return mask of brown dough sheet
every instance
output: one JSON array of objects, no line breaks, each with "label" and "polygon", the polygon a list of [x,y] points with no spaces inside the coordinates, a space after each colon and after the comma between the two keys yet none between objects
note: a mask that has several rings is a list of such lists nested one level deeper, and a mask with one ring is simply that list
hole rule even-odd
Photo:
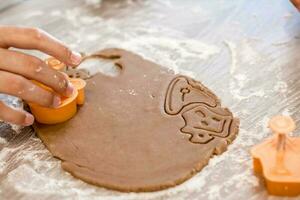
[{"label": "brown dough sheet", "polygon": [[238,132],[238,121],[228,109],[221,107],[220,102],[216,96],[200,83],[184,76],[176,75],[171,71],[130,52],[119,49],[106,49],[97,53],[93,56],[115,60],[116,64],[121,67],[121,75],[114,77],[98,74],[88,80],[86,91],[86,103],[70,121],[55,125],[44,125],[36,123],[34,127],[38,135],[53,155],[62,161],[62,168],[83,181],[106,188],[129,192],[156,191],[182,183],[204,167],[212,156],[224,152],[228,144],[232,142]]}]

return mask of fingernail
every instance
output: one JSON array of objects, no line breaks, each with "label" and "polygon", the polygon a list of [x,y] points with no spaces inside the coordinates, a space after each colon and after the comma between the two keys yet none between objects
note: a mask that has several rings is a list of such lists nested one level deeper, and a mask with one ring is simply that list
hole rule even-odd
[{"label": "fingernail", "polygon": [[61,100],[59,96],[54,96],[53,101],[53,107],[56,108],[60,106],[61,102]]},{"label": "fingernail", "polygon": [[68,85],[66,89],[66,94],[67,96],[71,96],[73,93],[75,88],[74,87],[72,84],[73,83],[68,82]]},{"label": "fingernail", "polygon": [[26,114],[25,119],[23,125],[25,126],[29,126],[33,124],[34,120],[33,114],[32,116],[30,113],[26,113],[25,116]]},{"label": "fingernail", "polygon": [[72,64],[77,65],[79,65],[81,61],[82,58],[80,54],[76,52],[72,52],[71,56],[71,60]]}]

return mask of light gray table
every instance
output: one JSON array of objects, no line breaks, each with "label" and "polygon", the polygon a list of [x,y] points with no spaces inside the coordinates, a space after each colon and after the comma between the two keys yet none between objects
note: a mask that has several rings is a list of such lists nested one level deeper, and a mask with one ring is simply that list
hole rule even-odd
[{"label": "light gray table", "polygon": [[[20,25],[40,27],[62,40],[78,51],[90,52],[107,47],[121,47],[131,50],[165,66],[170,67],[182,73],[189,74],[200,80],[215,92],[223,101],[241,120],[241,129],[238,137],[225,153],[212,159],[207,167],[190,180],[174,188],[154,193],[126,194],[95,187],[75,179],[61,169],[59,161],[53,158],[35,135],[31,128],[27,128],[15,131],[7,124],[1,124],[0,165],[0,199],[231,199],[278,199],[267,195],[262,181],[253,175],[251,158],[249,154],[249,148],[271,134],[266,127],[269,117],[281,113],[291,115],[299,126],[300,71],[299,66],[300,50],[300,15],[287,0],[253,0],[234,0],[230,1],[220,0],[201,1],[191,0],[154,0],[150,1],[130,0],[104,0],[100,3],[94,0],[62,0],[58,1],[44,0],[11,1],[3,0],[0,3],[0,24]],[[17,102],[3,96],[1,97],[12,104],[19,105]],[[33,51],[34,55],[45,56]],[[299,135],[299,128],[294,135]],[[89,133],[82,133],[84,138]]]}]

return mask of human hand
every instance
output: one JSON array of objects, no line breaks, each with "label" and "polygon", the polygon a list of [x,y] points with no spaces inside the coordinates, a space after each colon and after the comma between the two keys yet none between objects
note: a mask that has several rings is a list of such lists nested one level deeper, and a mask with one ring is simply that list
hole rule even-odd
[{"label": "human hand", "polygon": [[300,0],[290,0],[299,11],[300,11]]},{"label": "human hand", "polygon": [[[72,51],[61,42],[40,29],[10,26],[0,26],[0,92],[18,97],[29,102],[34,102],[43,106],[50,107],[56,107],[60,105],[61,101],[59,95],[68,96],[72,94],[74,89],[65,75],[47,66],[45,62],[36,57],[13,50],[9,49],[11,47],[23,49],[27,49],[38,50],[54,57],[71,66],[77,66],[81,61],[81,55]],[[17,110],[10,107],[3,102],[0,101],[0,119],[7,122],[27,126],[32,124],[35,118],[29,113],[23,110]],[[34,84],[29,80],[35,80],[44,84],[52,88],[56,92],[54,93],[50,92]]]}]

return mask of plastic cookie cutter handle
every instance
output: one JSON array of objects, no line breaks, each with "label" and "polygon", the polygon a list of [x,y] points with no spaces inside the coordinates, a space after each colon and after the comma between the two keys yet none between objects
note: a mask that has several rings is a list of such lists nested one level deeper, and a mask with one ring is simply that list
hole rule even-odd
[{"label": "plastic cookie cutter handle", "polygon": [[295,130],[296,126],[292,118],[288,116],[274,116],[269,122],[269,127],[277,137],[276,151],[277,151],[275,168],[275,172],[282,174],[287,174],[289,173],[287,169],[284,165],[284,159],[287,142],[287,134]]}]

